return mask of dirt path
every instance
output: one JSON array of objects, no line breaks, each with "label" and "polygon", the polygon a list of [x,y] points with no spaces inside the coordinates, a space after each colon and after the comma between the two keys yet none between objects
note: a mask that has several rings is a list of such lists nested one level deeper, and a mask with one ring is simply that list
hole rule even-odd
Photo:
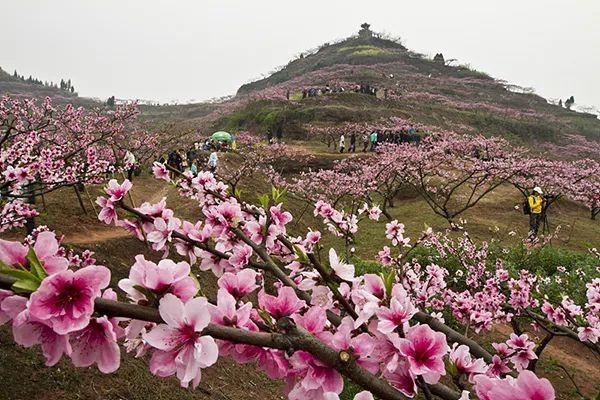
[{"label": "dirt path", "polygon": [[[111,225],[102,225],[98,226],[83,226],[82,229],[72,233],[65,237],[65,244],[74,244],[78,245],[100,243],[117,238],[128,237],[132,234],[121,228]],[[157,202],[162,198],[167,196],[170,188],[167,186],[163,186],[149,198],[145,200],[151,203]],[[141,203],[138,195],[134,191],[133,195],[137,207]]]}]

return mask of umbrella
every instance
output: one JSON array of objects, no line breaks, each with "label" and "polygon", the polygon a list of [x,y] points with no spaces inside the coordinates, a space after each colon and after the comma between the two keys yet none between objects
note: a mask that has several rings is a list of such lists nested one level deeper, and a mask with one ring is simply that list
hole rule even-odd
[{"label": "umbrella", "polygon": [[211,139],[217,141],[226,141],[230,142],[232,140],[231,135],[230,133],[223,131],[218,131],[220,132],[216,132],[211,135]]}]

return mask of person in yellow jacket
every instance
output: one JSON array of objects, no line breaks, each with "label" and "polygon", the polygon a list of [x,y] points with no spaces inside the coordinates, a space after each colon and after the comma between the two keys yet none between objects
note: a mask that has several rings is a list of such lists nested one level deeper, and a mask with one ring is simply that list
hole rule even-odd
[{"label": "person in yellow jacket", "polygon": [[543,192],[540,187],[534,187],[532,194],[528,196],[528,203],[530,211],[530,236],[535,237],[537,236],[540,224],[542,221],[542,217],[544,209],[544,203]]}]

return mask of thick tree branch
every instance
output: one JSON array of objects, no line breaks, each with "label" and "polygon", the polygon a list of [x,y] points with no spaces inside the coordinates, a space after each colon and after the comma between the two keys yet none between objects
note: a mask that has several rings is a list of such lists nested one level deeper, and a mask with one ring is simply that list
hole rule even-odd
[{"label": "thick tree branch", "polygon": [[[287,333],[270,333],[250,331],[231,327],[210,324],[201,332],[214,338],[236,343],[289,351],[305,351],[311,354],[328,366],[335,369],[358,385],[384,400],[406,400],[405,396],[386,382],[360,367],[348,353],[335,351],[317,339],[313,335],[294,325],[290,319],[281,319],[277,325]],[[133,319],[157,323],[164,323],[157,309],[149,307],[98,298],[95,301],[95,311],[103,315]],[[10,289],[16,279],[0,274],[0,288]],[[459,397],[446,397],[450,400]],[[452,393],[449,388],[447,393]]]}]

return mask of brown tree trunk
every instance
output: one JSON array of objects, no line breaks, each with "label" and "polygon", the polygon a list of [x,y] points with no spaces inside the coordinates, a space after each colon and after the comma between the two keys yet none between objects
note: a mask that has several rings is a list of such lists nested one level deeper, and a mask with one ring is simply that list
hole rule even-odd
[{"label": "brown tree trunk", "polygon": [[77,185],[73,185],[74,190],[76,194],[79,204],[85,215],[86,213],[87,215],[87,211],[85,207],[82,199],[78,188]]},{"label": "brown tree trunk", "polygon": [[392,221],[393,219],[392,215],[388,212],[387,207],[388,200],[386,199],[384,199],[382,207],[382,214],[389,220],[387,221]]},{"label": "brown tree trunk", "polygon": [[[26,200],[28,204],[32,205],[36,205],[36,200],[35,191],[36,181],[30,183],[26,186],[27,196],[28,196]],[[36,227],[35,217],[30,217],[26,219],[25,224],[27,235],[31,235]]]}]

